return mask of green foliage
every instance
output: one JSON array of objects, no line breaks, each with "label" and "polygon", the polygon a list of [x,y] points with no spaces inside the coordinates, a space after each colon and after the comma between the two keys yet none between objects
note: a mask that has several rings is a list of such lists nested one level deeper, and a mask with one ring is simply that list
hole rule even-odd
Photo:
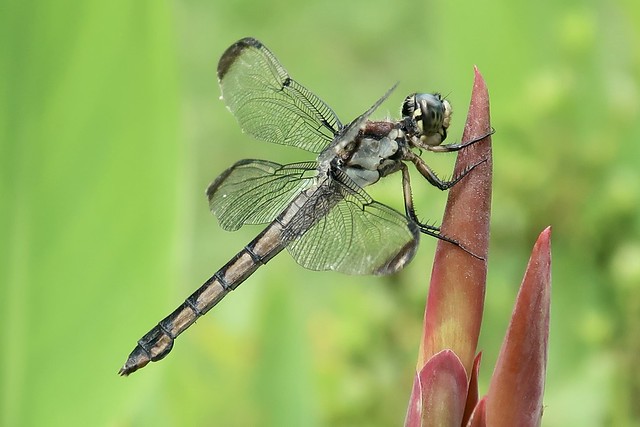
[{"label": "green foliage", "polygon": [[[425,238],[414,262],[401,274],[388,278],[359,278],[302,270],[285,253],[272,261],[179,339],[170,357],[124,380],[115,374],[136,340],[254,236],[260,227],[223,233],[208,212],[204,189],[222,170],[240,158],[253,157],[285,162],[311,158],[301,151],[256,142],[242,134],[220,100],[214,72],[219,55],[232,42],[248,34],[264,41],[294,76],[330,104],[345,122],[362,112],[398,79],[401,85],[377,114],[395,116],[406,92],[439,90],[447,95],[455,110],[451,139],[460,138],[476,63],[489,84],[494,128],[494,187],[492,236],[485,320],[479,348],[484,349],[481,392],[485,392],[534,237],[547,225],[553,225],[553,287],[549,365],[543,422],[545,426],[585,425],[640,425],[637,403],[640,312],[640,50],[640,7],[633,1],[541,3],[485,2],[293,2],[289,1],[69,2],[5,0],[0,8],[0,341],[0,426],[75,425],[398,425],[404,417],[412,382],[434,242]],[[439,221],[446,196],[414,177],[415,198],[421,216]],[[391,178],[370,193],[398,209],[401,205],[398,179]],[[424,155],[444,176],[451,172],[453,156]]]}]

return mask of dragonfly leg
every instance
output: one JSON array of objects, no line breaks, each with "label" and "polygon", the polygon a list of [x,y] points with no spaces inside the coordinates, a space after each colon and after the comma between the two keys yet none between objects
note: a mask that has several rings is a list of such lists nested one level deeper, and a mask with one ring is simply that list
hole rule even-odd
[{"label": "dragonfly leg", "polygon": [[[485,258],[476,254],[454,239],[442,234],[440,228],[436,226],[421,222],[417,216],[414,208],[410,181],[410,177],[408,169],[404,163],[402,163],[401,172],[402,170],[402,180],[405,209],[406,216],[418,226],[420,232],[455,245],[477,259],[481,260],[485,260]],[[477,164],[470,168],[466,173],[462,174],[456,182],[477,165]]]},{"label": "dragonfly leg", "polygon": [[469,141],[459,143],[431,146],[426,145],[420,147],[430,151],[435,152],[453,152],[458,151],[464,148],[474,144],[478,142],[495,133],[495,131],[492,127],[491,130],[485,134],[479,137],[477,137]]},{"label": "dragonfly leg", "polygon": [[427,165],[421,157],[410,151],[406,156],[406,159],[411,161],[415,166],[416,168],[427,181],[440,190],[447,190],[457,183],[476,167],[486,161],[485,159],[466,168],[457,176],[450,180],[443,180],[438,177],[431,167]]},{"label": "dragonfly leg", "polygon": [[402,181],[405,210],[406,216],[417,224],[419,224],[415,210],[413,205],[413,201],[410,181],[410,177],[408,169],[405,163],[401,163]]}]

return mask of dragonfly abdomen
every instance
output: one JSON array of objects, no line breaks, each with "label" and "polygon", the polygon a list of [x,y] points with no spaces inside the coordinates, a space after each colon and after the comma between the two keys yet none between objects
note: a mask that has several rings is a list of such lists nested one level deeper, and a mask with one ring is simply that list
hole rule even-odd
[{"label": "dragonfly abdomen", "polygon": [[190,296],[175,310],[140,339],[124,365],[119,372],[122,376],[126,376],[145,366],[150,362],[154,362],[162,359],[172,350],[174,340],[200,317],[210,310],[230,292],[236,288],[262,265],[267,262],[283,249],[285,245],[282,239],[282,223],[275,221],[253,240]]}]

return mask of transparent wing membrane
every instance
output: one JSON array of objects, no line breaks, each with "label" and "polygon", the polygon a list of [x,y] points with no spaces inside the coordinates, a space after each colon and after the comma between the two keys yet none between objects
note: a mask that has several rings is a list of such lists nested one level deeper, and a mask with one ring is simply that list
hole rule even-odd
[{"label": "transparent wing membrane", "polygon": [[415,224],[397,211],[373,200],[367,193],[352,182],[345,174],[339,172],[334,179],[328,178],[325,185],[321,185],[300,210],[288,228],[285,238],[291,241],[287,248],[295,260],[303,267],[314,270],[332,270],[355,275],[378,274],[390,274],[400,269],[412,259],[417,248],[419,236],[419,232]]},{"label": "transparent wing membrane", "polygon": [[284,165],[262,160],[242,160],[234,165],[219,176],[207,189],[207,194],[211,211],[218,219],[222,228],[226,230],[233,231],[246,224],[262,224],[271,222],[282,212],[297,195],[313,182],[313,176],[318,165],[314,162],[306,162]]},{"label": "transparent wing membrane", "polygon": [[318,153],[329,144],[342,126],[338,118],[328,105],[304,87],[291,78],[272,53],[256,39],[245,38],[232,45],[222,56],[218,65],[218,76],[224,101],[239,123],[243,131],[257,138],[268,142],[293,146],[313,152]]}]

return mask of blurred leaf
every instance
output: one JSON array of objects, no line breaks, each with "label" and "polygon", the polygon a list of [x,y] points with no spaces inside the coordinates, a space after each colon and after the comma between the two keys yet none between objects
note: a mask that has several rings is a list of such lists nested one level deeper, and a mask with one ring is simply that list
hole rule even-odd
[{"label": "blurred leaf", "polygon": [[3,38],[0,62],[4,98],[0,131],[3,214],[2,229],[2,322],[13,327],[3,329],[1,419],[2,425],[104,425],[121,418],[126,411],[112,411],[142,389],[117,380],[113,364],[136,338],[140,319],[133,314],[144,312],[162,295],[136,285],[142,282],[167,286],[166,278],[174,275],[166,249],[172,246],[171,230],[176,227],[175,188],[178,164],[175,56],[167,5],[144,8],[122,0],[103,3],[74,2],[63,7],[55,2],[5,2],[0,27],[12,36]]}]

